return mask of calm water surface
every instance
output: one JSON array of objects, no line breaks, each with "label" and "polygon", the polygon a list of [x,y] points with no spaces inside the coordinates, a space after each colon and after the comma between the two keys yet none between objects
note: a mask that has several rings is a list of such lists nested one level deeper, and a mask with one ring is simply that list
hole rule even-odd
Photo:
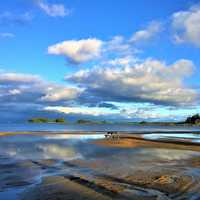
[{"label": "calm water surface", "polygon": [[175,134],[169,133],[156,133],[154,134],[145,134],[142,136],[146,139],[163,140],[167,140],[174,141],[172,140],[180,141],[178,140],[185,141],[189,141],[195,143],[200,143],[200,134],[184,133],[177,133],[179,134],[173,133]]},{"label": "calm water surface", "polygon": [[200,127],[196,127],[188,126],[190,127],[178,126],[153,126],[147,125],[149,126],[133,125],[128,125],[108,124],[91,124],[87,125],[87,124],[83,125],[73,124],[45,124],[23,123],[25,124],[18,123],[14,124],[12,123],[8,123],[6,124],[0,124],[0,131],[131,131],[135,132],[152,131],[200,131]]}]

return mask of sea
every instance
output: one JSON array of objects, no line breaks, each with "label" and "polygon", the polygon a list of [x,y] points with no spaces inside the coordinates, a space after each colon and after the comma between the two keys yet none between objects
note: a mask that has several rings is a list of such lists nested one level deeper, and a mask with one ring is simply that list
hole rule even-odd
[{"label": "sea", "polygon": [[72,131],[99,132],[114,131],[135,132],[133,133],[148,132],[188,132],[200,132],[200,126],[169,126],[147,125],[139,125],[117,124],[66,124],[46,123],[48,124],[42,123],[0,123],[0,132],[8,132],[29,131],[48,131],[52,132],[56,131],[67,132]]}]

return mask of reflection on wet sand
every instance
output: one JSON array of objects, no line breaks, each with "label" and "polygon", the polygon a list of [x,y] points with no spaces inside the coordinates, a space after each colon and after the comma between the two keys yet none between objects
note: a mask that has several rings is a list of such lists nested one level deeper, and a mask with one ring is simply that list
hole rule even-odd
[{"label": "reflection on wet sand", "polygon": [[44,159],[55,158],[64,160],[68,160],[82,158],[81,154],[78,152],[76,152],[75,148],[71,147],[65,148],[67,147],[60,147],[59,145],[55,144],[42,144],[44,145],[38,144],[40,145],[36,145],[36,149],[37,147],[39,151],[41,151],[44,156],[43,157]]},{"label": "reflection on wet sand", "polygon": [[41,136],[37,135],[9,136],[0,139],[0,199],[7,200],[19,199],[28,200],[85,199],[98,199],[102,200],[117,199],[165,200],[170,199],[200,199],[200,152],[196,151],[170,148],[163,148],[135,146],[134,148],[120,148],[121,141],[110,141],[104,145],[94,144],[93,140],[102,142],[102,135],[98,136],[85,135],[84,137],[79,135],[66,136],[62,134],[54,136],[46,134]]},{"label": "reflection on wet sand", "polygon": [[83,134],[79,135],[81,134],[56,134],[54,135],[48,135],[44,137],[47,139],[77,139],[81,140],[94,139],[99,139],[104,138],[104,134],[89,134],[91,135]]}]

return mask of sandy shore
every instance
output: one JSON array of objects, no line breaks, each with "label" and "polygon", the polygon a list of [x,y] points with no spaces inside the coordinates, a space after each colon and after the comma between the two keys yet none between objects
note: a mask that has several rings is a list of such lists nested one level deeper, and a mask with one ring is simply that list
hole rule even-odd
[{"label": "sandy shore", "polygon": [[132,136],[128,135],[127,137],[125,136],[121,137],[123,138],[115,139],[99,139],[94,141],[93,143],[99,145],[110,147],[129,148],[140,148],[138,147],[145,148],[159,148],[172,149],[189,150],[196,151],[200,151],[200,145],[198,144],[191,144],[191,142],[179,142],[173,141],[175,142],[169,141],[152,141],[141,138],[143,137],[137,136]]},{"label": "sandy shore", "polygon": [[[184,157],[181,159],[174,158],[170,161],[161,157],[155,157],[141,161],[136,159],[130,167],[129,160],[134,158],[129,157],[125,157],[126,153],[131,152],[128,156],[134,156],[132,150],[136,149],[136,155],[138,150],[149,148],[148,151],[155,148],[159,151],[152,151],[157,154],[161,149],[180,150],[184,152],[188,150],[198,153],[200,150],[200,146],[187,143],[172,143],[168,141],[164,142],[156,141],[149,141],[145,140],[139,136],[129,135],[124,135],[119,139],[99,139],[93,140],[88,143],[88,151],[92,146],[103,147],[103,156],[99,155],[101,157],[96,156],[91,159],[76,159],[67,161],[56,159],[18,160],[20,161],[4,163],[7,158],[0,155],[0,169],[1,173],[0,180],[0,198],[1,196],[1,191],[14,188],[26,188],[18,196],[18,200],[80,200],[84,199],[91,200],[109,200],[113,199],[120,200],[161,200],[200,199],[200,195],[198,191],[200,191],[200,156],[188,157]],[[36,132],[18,132],[16,133],[0,133],[0,136],[31,134],[41,135],[46,133]],[[118,154],[115,151],[107,158],[108,151],[117,148],[124,150]]]},{"label": "sandy shore", "polygon": [[[109,200],[113,199],[122,200],[159,200],[182,199],[190,199],[190,195],[197,193],[199,195],[197,191],[199,187],[199,181],[198,177],[192,176],[184,173],[183,167],[200,167],[200,159],[191,159],[186,161],[185,161],[178,166],[174,166],[171,168],[165,166],[159,166],[152,168],[148,167],[145,169],[138,169],[134,172],[127,174],[129,175],[119,174],[116,172],[112,175],[102,173],[98,173],[98,166],[94,165],[90,162],[85,161],[77,162],[79,161],[64,162],[65,168],[79,169],[83,168],[86,169],[90,169],[92,176],[79,172],[54,176],[48,176],[43,178],[40,184],[34,186],[24,192],[21,196],[21,200],[55,200],[59,199],[72,200],[80,200],[84,199],[93,200]],[[33,163],[40,167],[44,165],[47,169],[48,165],[44,162]],[[157,165],[159,162],[154,160],[153,163],[146,163],[146,165],[153,164]]]},{"label": "sandy shore", "polygon": [[4,136],[17,135],[31,134],[36,134],[32,132],[0,132],[0,136]]}]

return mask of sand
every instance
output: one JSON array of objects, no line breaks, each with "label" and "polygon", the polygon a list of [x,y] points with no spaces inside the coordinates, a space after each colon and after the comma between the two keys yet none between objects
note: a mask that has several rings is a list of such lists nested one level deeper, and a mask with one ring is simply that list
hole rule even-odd
[{"label": "sand", "polygon": [[20,135],[31,134],[31,135],[36,133],[30,132],[0,132],[0,136],[5,136],[16,135]]},{"label": "sand", "polygon": [[129,148],[155,148],[172,149],[189,150],[196,151],[200,151],[200,145],[195,145],[188,143],[179,143],[167,141],[163,142],[159,141],[152,141],[146,140],[142,138],[138,137],[139,138],[133,137],[128,137],[130,138],[122,137],[124,138],[116,139],[99,139],[94,141],[93,143],[99,145],[110,147]]},{"label": "sand", "polygon": [[[60,162],[60,160],[49,159],[35,160],[22,160],[17,162],[13,162],[9,164],[0,164],[0,169],[1,173],[0,180],[0,192],[12,188],[25,188],[19,195],[19,200],[96,200],[109,200],[113,199],[120,200],[152,200],[189,199],[200,199],[200,157],[196,157],[186,158],[178,162],[166,163],[160,160],[151,160],[142,164],[145,166],[134,166],[135,168],[127,173],[123,170],[119,172],[114,168],[105,170],[107,166],[105,161],[101,159],[94,159],[90,160],[82,159]],[[118,140],[104,139],[93,140],[89,145],[95,145],[110,148],[137,149],[150,148],[188,150],[198,152],[200,151],[200,146],[187,143],[178,144],[169,142],[149,141],[145,140],[140,137],[137,138],[124,137]],[[16,133],[1,133],[0,136],[12,135]],[[47,174],[39,179],[40,173]],[[112,167],[112,161],[107,160],[111,165],[107,165]],[[17,133],[18,134],[27,134],[25,133]],[[43,134],[41,133],[33,133],[36,134]]]}]

